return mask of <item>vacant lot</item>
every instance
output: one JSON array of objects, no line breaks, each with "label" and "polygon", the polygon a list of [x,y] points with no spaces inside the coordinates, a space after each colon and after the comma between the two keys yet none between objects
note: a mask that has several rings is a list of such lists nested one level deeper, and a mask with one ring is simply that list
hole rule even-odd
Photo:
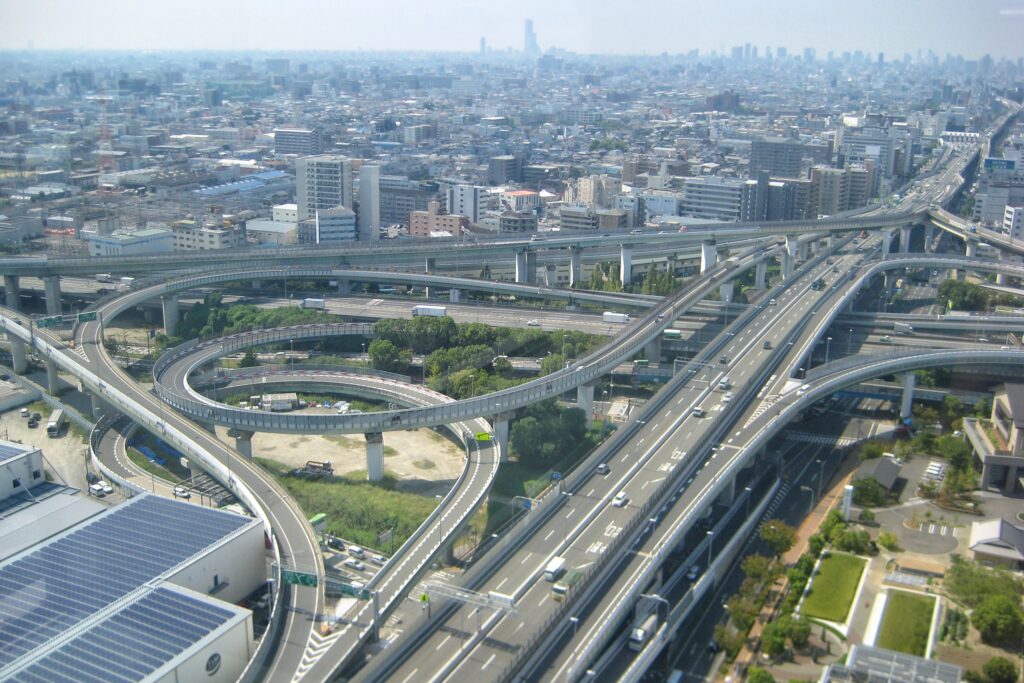
[{"label": "vacant lot", "polygon": [[934,598],[929,596],[890,589],[882,621],[875,645],[881,647],[917,656],[925,656],[928,638],[934,606]]},{"label": "vacant lot", "polygon": [[862,573],[866,564],[865,560],[855,556],[833,552],[830,556],[822,560],[818,572],[813,578],[813,582],[803,604],[802,611],[805,616],[841,623],[845,622]]}]

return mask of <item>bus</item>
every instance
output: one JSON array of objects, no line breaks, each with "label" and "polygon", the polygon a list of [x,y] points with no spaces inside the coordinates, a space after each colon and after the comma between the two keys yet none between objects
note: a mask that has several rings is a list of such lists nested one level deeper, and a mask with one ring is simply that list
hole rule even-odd
[{"label": "bus", "polygon": [[56,438],[60,436],[66,421],[63,408],[57,408],[50,415],[47,426],[47,434],[49,438]]}]

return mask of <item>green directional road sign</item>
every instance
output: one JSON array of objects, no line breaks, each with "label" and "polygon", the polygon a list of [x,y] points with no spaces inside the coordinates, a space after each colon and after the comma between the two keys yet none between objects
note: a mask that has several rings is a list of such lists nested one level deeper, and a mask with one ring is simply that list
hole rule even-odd
[{"label": "green directional road sign", "polygon": [[89,311],[87,312],[83,312],[78,314],[77,318],[79,323],[94,321],[98,319],[98,311]]},{"label": "green directional road sign", "polygon": [[369,591],[367,589],[359,587],[343,582],[338,582],[338,588],[342,594],[364,600],[369,600],[371,596]]},{"label": "green directional road sign", "polygon": [[35,326],[40,329],[55,327],[62,325],[64,321],[63,316],[50,316],[52,317],[43,318],[36,321]]},{"label": "green directional road sign", "polygon": [[317,575],[315,574],[297,571],[293,570],[283,569],[281,575],[283,582],[287,584],[316,587],[318,583]]}]

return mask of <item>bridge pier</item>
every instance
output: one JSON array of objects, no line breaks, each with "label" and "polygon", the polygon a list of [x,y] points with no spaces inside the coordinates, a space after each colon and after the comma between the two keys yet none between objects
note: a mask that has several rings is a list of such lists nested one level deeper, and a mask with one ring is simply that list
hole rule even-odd
[{"label": "bridge pier", "polygon": [[45,298],[47,314],[53,316],[62,314],[60,276],[48,276],[44,278],[44,284]]},{"label": "bridge pier", "polygon": [[252,439],[255,432],[241,430],[232,428],[229,432],[229,436],[233,436],[235,440],[235,450],[249,460],[253,460],[252,447]]},{"label": "bridge pier", "polygon": [[735,502],[736,496],[736,479],[734,476],[726,485],[725,489],[720,493],[716,500],[716,504],[720,504],[730,506]]},{"label": "bridge pier", "polygon": [[338,279],[337,282],[337,293],[344,296],[349,294],[351,290],[351,284],[349,280],[345,279]]},{"label": "bridge pier", "polygon": [[713,240],[707,240],[702,242],[701,247],[701,261],[700,272],[703,273],[717,264],[718,257],[717,250],[717,243]]},{"label": "bridge pier", "polygon": [[902,226],[900,229],[900,253],[904,254],[909,253],[913,226]]},{"label": "bridge pier", "polygon": [[500,462],[508,462],[510,457],[509,448],[509,414],[505,413],[500,413],[493,416],[491,420],[493,434],[495,442],[498,444],[500,452]]},{"label": "bridge pier", "polygon": [[557,275],[556,266],[553,264],[546,264],[544,272],[544,285],[552,288],[557,286]]},{"label": "bridge pier", "polygon": [[58,377],[58,367],[55,361],[51,359],[46,359],[47,385],[48,393],[55,396],[57,395],[59,390]]},{"label": "bridge pier", "polygon": [[168,336],[174,336],[179,319],[179,299],[177,294],[169,294],[161,297],[163,319],[165,334]]},{"label": "bridge pier", "polygon": [[379,481],[383,479],[384,471],[384,461],[383,438],[381,432],[365,433],[366,447],[367,477],[368,481]]},{"label": "bridge pier", "polygon": [[24,374],[27,369],[26,342],[8,333],[8,338],[10,343],[13,361],[12,368],[16,374]]},{"label": "bridge pier", "polygon": [[594,419],[594,404],[595,384],[591,383],[579,385],[577,389],[577,407],[584,411],[588,421]]},{"label": "bridge pier", "polygon": [[658,335],[647,344],[644,349],[644,355],[651,363],[660,363],[662,348],[662,335]]},{"label": "bridge pier", "polygon": [[12,310],[19,310],[20,288],[20,280],[19,276],[8,275],[4,275],[5,301],[5,305]]},{"label": "bridge pier", "polygon": [[515,268],[515,281],[519,284],[531,284],[535,282],[536,276],[536,253],[528,250],[516,253]]},{"label": "bridge pier", "polygon": [[436,259],[432,257],[426,257],[425,260],[424,269],[424,273],[428,274],[432,274],[435,270],[436,266]]},{"label": "bridge pier", "polygon": [[934,227],[932,223],[929,222],[924,225],[924,253],[930,253],[933,251],[932,244],[934,237]]},{"label": "bridge pier", "polygon": [[460,303],[462,296],[462,290],[454,288],[449,290],[449,303]]},{"label": "bridge pier", "polygon": [[884,259],[889,253],[891,248],[891,241],[892,237],[891,232],[887,229],[883,229],[881,232],[882,242],[881,255]]},{"label": "bridge pier", "polygon": [[258,291],[262,289],[262,281],[258,279],[252,279],[251,282],[251,288]]},{"label": "bridge pier", "polygon": [[901,403],[900,414],[901,421],[904,422],[912,417],[912,410],[913,394],[916,381],[916,375],[912,372],[905,372],[903,378],[903,391]]},{"label": "bridge pier", "polygon": [[797,241],[797,252],[798,260],[802,262],[808,259],[809,254],[813,255],[813,251],[811,249],[811,244],[808,242],[803,242]]},{"label": "bridge pier", "polygon": [[103,400],[95,393],[89,392],[90,404],[91,412],[92,416],[95,420],[99,420],[107,411],[107,406]]},{"label": "bridge pier", "polygon": [[733,294],[734,296],[735,283],[732,281],[721,284],[719,290],[721,301],[727,304],[731,303],[734,299]]},{"label": "bridge pier", "polygon": [[978,242],[974,240],[968,239],[965,243],[965,256],[968,258],[972,258],[976,256]]},{"label": "bridge pier", "polygon": [[755,288],[759,290],[764,290],[766,287],[766,282],[767,262],[763,260],[756,263],[755,268]]},{"label": "bridge pier", "polygon": [[996,273],[996,284],[1002,286],[1006,286],[1009,284],[1008,275],[1004,273]]},{"label": "bridge pier", "polygon": [[632,274],[632,257],[633,249],[632,245],[622,244],[620,247],[620,280],[623,285],[627,285],[631,282]]},{"label": "bridge pier", "polygon": [[576,287],[580,282],[582,267],[582,249],[579,247],[570,247],[569,252],[570,257],[569,272],[569,287]]}]

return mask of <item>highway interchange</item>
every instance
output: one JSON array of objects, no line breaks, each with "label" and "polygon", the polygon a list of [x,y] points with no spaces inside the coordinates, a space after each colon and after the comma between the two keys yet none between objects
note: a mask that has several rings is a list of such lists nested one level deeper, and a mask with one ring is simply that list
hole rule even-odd
[{"label": "highway interchange", "polygon": [[[552,657],[545,677],[575,679],[589,663],[608,629],[630,606],[628,597],[644,587],[639,578],[651,572],[650,558],[677,541],[726,483],[722,473],[734,469],[740,456],[751,451],[742,437],[775,412],[766,396],[797,396],[789,375],[824,330],[814,325],[803,333],[817,304],[840,293],[835,286],[816,292],[809,287],[817,277],[844,276],[872,254],[862,249],[827,262],[823,254],[813,258],[774,295],[779,305],[750,308],[696,358],[696,372],[685,372],[660,393],[626,443],[617,442],[616,454],[597,452],[566,484],[552,518],[535,530],[482,588],[512,595],[530,621],[499,613],[490,614],[479,624],[488,637],[465,643],[436,631],[437,644],[421,646],[394,676],[396,680],[461,680],[465,677],[495,679],[522,662],[517,653],[543,631],[543,615],[561,606],[550,599],[550,588],[535,579],[546,558],[562,551],[574,566],[613,566],[607,559],[650,510],[671,502],[641,551],[620,556],[615,586],[580,624],[572,645]],[[25,333],[27,318],[5,310],[5,325],[82,379],[89,389],[195,456],[262,515],[274,532],[282,564],[322,574],[323,566],[316,540],[298,508],[270,477],[186,419],[178,417],[122,372],[102,347],[102,322],[79,324],[74,351],[46,332]],[[348,654],[318,659],[309,651],[324,652],[311,616],[323,612],[323,597],[317,589],[287,588],[275,609],[284,622],[264,667],[269,678],[326,678]],[[723,265],[669,304],[660,306],[615,343],[626,345],[614,353],[599,352],[579,363],[581,378],[571,377],[566,387],[598,377],[671,324],[674,318],[731,275]],[[929,189],[911,200],[913,212],[944,199],[958,170],[952,167],[927,183]],[[394,603],[437,551],[426,547],[409,560],[414,566],[399,579],[381,579],[386,592],[389,580],[399,581],[383,599]],[[366,605],[352,623],[332,635],[338,641],[358,632],[357,642],[367,635]],[[133,294],[100,305],[101,321],[110,320],[133,303]],[[729,403],[716,387],[723,374],[728,374],[736,396]],[[610,475],[593,475],[587,468],[599,457],[609,457]],[[606,505],[611,496],[625,489],[631,502],[620,508]],[[770,385],[761,387],[770,371],[781,368]],[[702,407],[709,418],[695,418],[693,408]],[[734,423],[743,427],[731,436],[724,430]],[[868,211],[862,220],[886,223]],[[684,475],[692,479],[676,490]],[[553,551],[550,538],[560,539]],[[1007,356],[993,350],[993,359]]]}]

